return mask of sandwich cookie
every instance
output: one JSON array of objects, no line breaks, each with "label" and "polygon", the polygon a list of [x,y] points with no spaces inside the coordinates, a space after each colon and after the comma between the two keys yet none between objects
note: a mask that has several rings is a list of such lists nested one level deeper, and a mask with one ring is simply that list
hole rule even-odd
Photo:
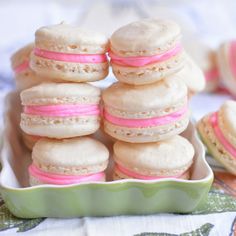
[{"label": "sandwich cookie", "polygon": [[212,156],[217,160],[230,172],[236,176],[236,125],[235,121],[236,113],[236,101],[227,101],[220,107],[219,111],[211,113],[202,118],[198,123],[197,127],[201,137],[203,141],[207,147]]},{"label": "sandwich cookie", "polygon": [[84,30],[76,26],[69,25],[64,23],[60,23],[62,24],[42,27],[35,32],[35,48],[31,56],[31,60],[30,67],[40,75],[49,77],[53,79],[66,81],[79,82],[89,82],[104,79],[108,74],[109,65],[106,54],[108,50],[108,40],[104,35],[92,31]]},{"label": "sandwich cookie", "polygon": [[41,83],[43,80],[40,76],[35,73],[29,66],[30,55],[34,47],[33,43],[27,45],[20,49],[12,55],[11,60],[11,66],[14,72],[15,76],[16,88],[19,90],[23,90],[31,87]]},{"label": "sandwich cookie", "polygon": [[21,121],[20,125],[23,131],[28,134],[44,137],[57,138],[67,138],[91,134],[97,131],[100,125],[100,89],[89,84],[83,83],[79,83],[75,84],[71,83],[44,83],[21,92],[21,100],[24,107],[21,117]]},{"label": "sandwich cookie", "polygon": [[150,85],[134,86],[118,82],[104,90],[102,96],[104,104],[104,109],[103,113],[104,119],[104,128],[105,132],[116,139],[132,143],[153,142],[166,139],[172,136],[180,133],[185,130],[189,122],[189,114],[187,92],[187,88],[183,81],[179,80],[176,76],[176,78],[166,78],[166,79]]},{"label": "sandwich cookie", "polygon": [[56,140],[54,139],[41,138],[35,145],[32,154],[33,163],[29,167],[30,185],[48,184],[63,185],[74,184],[86,182],[105,181],[105,175],[104,171],[107,167],[108,163],[109,153],[106,147],[98,141],[88,137],[78,137],[80,138]]},{"label": "sandwich cookie", "polygon": [[111,59],[112,70],[118,80],[125,83],[138,85],[149,84],[157,81],[167,76],[175,73],[183,67],[185,58],[184,51],[180,42],[181,35],[179,26],[175,22],[159,19],[147,19],[135,22],[122,27],[113,33],[110,40],[110,50],[109,55]]},{"label": "sandwich cookie", "polygon": [[190,168],[192,164],[194,155],[194,149],[190,142],[183,137],[176,135],[167,140],[159,142],[145,143],[132,143],[132,144],[124,142],[118,141],[114,144],[114,154],[115,166],[113,174],[113,180],[124,179],[156,180],[166,178],[190,179]]}]

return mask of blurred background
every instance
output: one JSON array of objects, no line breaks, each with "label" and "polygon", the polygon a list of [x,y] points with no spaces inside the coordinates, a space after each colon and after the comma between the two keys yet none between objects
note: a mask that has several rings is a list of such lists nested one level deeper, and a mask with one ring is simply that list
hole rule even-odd
[{"label": "blurred background", "polygon": [[[0,69],[0,100],[8,91],[14,87],[13,76],[10,66],[9,58],[13,52],[28,43],[34,40],[34,32],[41,26],[60,23],[62,21],[75,24],[85,28],[93,29],[103,32],[109,37],[115,29],[123,25],[141,18],[155,17],[158,18],[168,18],[174,20],[179,23],[182,29],[184,40],[200,39],[212,48],[217,48],[220,43],[225,40],[236,38],[236,0],[137,0],[42,0],[0,0],[0,60],[1,64]],[[201,109],[202,104],[196,102],[195,106]],[[214,106],[219,107],[216,101]]]}]

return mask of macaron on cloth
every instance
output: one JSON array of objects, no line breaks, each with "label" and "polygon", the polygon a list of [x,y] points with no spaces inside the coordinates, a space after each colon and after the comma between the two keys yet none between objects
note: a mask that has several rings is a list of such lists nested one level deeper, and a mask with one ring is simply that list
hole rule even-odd
[{"label": "macaron on cloth", "polygon": [[32,69],[41,75],[52,79],[76,82],[89,82],[104,79],[108,74],[109,65],[106,54],[108,50],[108,39],[102,34],[95,32],[81,29],[81,28],[63,23],[61,24],[43,27],[37,30],[35,34],[35,47],[33,52],[31,55],[31,60],[30,65]]},{"label": "macaron on cloth", "polygon": [[38,136],[54,138],[67,138],[91,134],[97,131],[100,125],[100,109],[99,105],[100,101],[100,89],[89,84],[83,83],[44,83],[21,92],[21,100],[24,107],[21,116],[20,126],[25,133]]},{"label": "macaron on cloth", "polygon": [[19,90],[23,90],[31,87],[43,82],[43,78],[38,75],[31,69],[29,65],[30,61],[30,55],[33,50],[35,44],[31,43],[16,51],[12,56],[11,59],[11,66],[15,75],[16,88]]},{"label": "macaron on cloth", "polygon": [[233,96],[236,96],[236,39],[235,41],[231,41],[223,43],[219,48],[217,52],[217,58],[219,70],[221,78],[221,80],[223,84]]},{"label": "macaron on cloth", "polygon": [[182,81],[177,78],[166,78],[166,79],[153,84],[138,86],[130,85],[118,82],[103,91],[102,96],[104,104],[104,109],[103,113],[104,119],[104,128],[105,132],[116,139],[128,142],[153,142],[169,138],[174,135],[178,134],[185,130],[189,122],[189,114],[187,94],[187,88],[183,81]]},{"label": "macaron on cloth", "polygon": [[201,137],[203,141],[207,147],[212,156],[228,169],[232,174],[236,175],[236,125],[235,121],[236,113],[236,101],[227,101],[220,107],[219,111],[214,112],[209,114],[205,116],[198,122],[197,127]]},{"label": "macaron on cloth", "polygon": [[105,175],[104,170],[107,168],[109,153],[107,149],[103,144],[96,140],[88,137],[79,137],[72,139],[65,139],[59,140],[44,138],[40,139],[34,146],[32,154],[33,163],[29,167],[30,185],[47,184],[64,185],[80,183],[84,182],[105,181]]},{"label": "macaron on cloth", "polygon": [[115,166],[113,174],[113,179],[117,180],[120,179],[128,179],[153,180],[157,180],[165,178],[170,178],[189,179],[190,175],[190,167],[193,161],[194,153],[193,147],[189,141],[178,135],[174,136],[167,140],[159,142],[145,143],[140,144],[136,143],[129,144],[129,143],[118,141],[114,144],[114,154]]},{"label": "macaron on cloth", "polygon": [[184,51],[180,42],[181,35],[179,26],[175,22],[158,19],[146,19],[136,22],[134,22],[122,27],[113,33],[110,39],[110,48],[109,55],[111,59],[111,65],[114,74],[119,81],[126,83],[139,85],[152,83],[176,72],[183,67],[184,61]]}]

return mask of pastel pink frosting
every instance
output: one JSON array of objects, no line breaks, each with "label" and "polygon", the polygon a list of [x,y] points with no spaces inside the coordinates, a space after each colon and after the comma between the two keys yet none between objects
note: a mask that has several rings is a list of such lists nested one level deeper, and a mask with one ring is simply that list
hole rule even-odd
[{"label": "pastel pink frosting", "polygon": [[210,117],[209,119],[215,134],[217,138],[227,151],[235,158],[236,158],[236,149],[224,136],[218,124],[218,115],[217,113],[213,113]]},{"label": "pastel pink frosting", "polygon": [[34,176],[36,178],[44,183],[50,184],[63,185],[73,184],[78,183],[96,181],[103,181],[105,177],[105,173],[103,172],[87,175],[65,175],[48,173],[41,170],[33,164],[31,165],[30,165],[28,170],[29,170],[30,175]]},{"label": "pastel pink frosting", "polygon": [[178,111],[172,113],[164,116],[150,118],[140,119],[127,119],[114,116],[110,114],[106,111],[106,108],[104,111],[104,118],[111,123],[116,125],[133,128],[145,127],[158,126],[168,124],[180,119],[187,113],[188,109],[187,105],[186,104],[183,108]]},{"label": "pastel pink frosting", "polygon": [[236,39],[234,42],[233,40],[230,44],[229,53],[229,59],[230,67],[234,76],[236,77]]},{"label": "pastel pink frosting", "polygon": [[104,54],[80,54],[64,53],[56,52],[45,50],[38,48],[34,48],[34,53],[35,55],[46,59],[60,61],[68,62],[83,63],[102,63],[107,62],[107,56]]},{"label": "pastel pink frosting", "polygon": [[125,57],[119,56],[110,51],[109,54],[112,63],[123,66],[127,66],[136,67],[144,66],[149,64],[161,62],[165,61],[171,58],[176,55],[182,51],[182,46],[179,42],[175,47],[171,49],[164,53],[151,56],[143,56]]},{"label": "pastel pink frosting", "polygon": [[118,164],[117,165],[116,163],[115,168],[118,170],[122,173],[128,176],[136,179],[147,180],[155,180],[167,178],[179,178],[185,173],[179,174],[181,175],[171,176],[153,176],[143,175],[130,170],[126,168],[125,167]]},{"label": "pastel pink frosting", "polygon": [[83,104],[76,105],[71,104],[69,105],[38,105],[28,106],[24,106],[24,113],[26,114],[44,116],[48,116],[52,117],[56,116],[60,117],[79,116],[87,116],[98,115],[100,114],[100,110],[99,105]]},{"label": "pastel pink frosting", "polygon": [[29,61],[24,61],[24,62],[17,66],[13,69],[16,74],[22,73],[24,71],[29,68]]},{"label": "pastel pink frosting", "polygon": [[217,67],[213,68],[210,70],[204,72],[206,73],[204,73],[206,81],[210,81],[215,80],[219,77],[219,72],[217,68],[215,68]]}]

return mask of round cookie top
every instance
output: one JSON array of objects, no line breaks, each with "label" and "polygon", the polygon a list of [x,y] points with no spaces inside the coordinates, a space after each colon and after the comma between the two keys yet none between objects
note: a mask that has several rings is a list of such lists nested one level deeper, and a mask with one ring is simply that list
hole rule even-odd
[{"label": "round cookie top", "polygon": [[164,170],[168,171],[178,169],[187,166],[192,162],[194,154],[194,149],[191,143],[186,139],[178,135],[167,140],[159,142],[147,143],[129,143],[118,141],[114,144],[114,158],[116,162],[122,166],[126,167],[127,169],[131,169],[138,172],[142,170],[153,172],[158,172]]},{"label": "round cookie top", "polygon": [[63,139],[59,140],[53,139],[43,138],[38,141],[33,148],[32,156],[33,162],[41,166],[67,167],[82,167],[86,168],[86,166],[93,166],[102,164],[107,161],[108,161],[109,155],[108,149],[100,142],[96,140],[89,137],[77,137],[79,138],[67,139]]},{"label": "round cookie top", "polygon": [[100,89],[92,85],[85,83],[44,83],[25,90],[21,92],[20,97],[21,97],[22,105],[39,105],[47,104],[45,105],[53,104],[57,104],[78,103],[76,102],[83,103],[98,103],[100,100],[100,96],[101,92]]},{"label": "round cookie top", "polygon": [[224,135],[228,136],[229,134],[235,137],[236,137],[236,124],[235,120],[236,114],[236,102],[232,100],[228,100],[221,106],[218,113],[219,117],[220,126],[223,126],[225,130],[226,129],[224,133],[227,133]]},{"label": "round cookie top", "polygon": [[34,47],[34,43],[29,43],[31,44],[28,44],[14,53],[11,57],[11,63],[12,69],[13,69],[18,66],[25,62],[29,61],[30,55]]},{"label": "round cookie top", "polygon": [[156,19],[147,19],[131,23],[120,28],[111,35],[110,41],[111,51],[120,56],[143,56],[154,55],[159,54],[173,48],[180,39],[181,34],[179,26],[174,22],[168,20]]},{"label": "round cookie top", "polygon": [[176,76],[176,78],[167,78],[156,83],[145,85],[140,85],[138,86],[125,84],[119,82],[115,83],[108,88],[103,91],[102,96],[104,102],[107,106],[121,110],[135,111],[146,110],[156,110],[170,107],[180,102],[187,102],[187,88],[183,81],[179,80]]},{"label": "round cookie top", "polygon": [[184,67],[173,76],[172,74],[170,77],[179,77],[179,79],[183,80],[188,88],[190,90],[193,92],[199,92],[203,90],[204,90],[206,84],[205,79],[205,77],[202,71],[198,66],[190,57],[191,56],[186,55],[186,59]]},{"label": "round cookie top", "polygon": [[108,51],[108,42],[109,42],[107,37],[100,33],[95,32],[83,29],[77,26],[70,25],[63,22],[60,24],[42,27],[36,31],[35,36],[35,43],[36,47],[42,49],[50,51],[58,52],[84,54],[102,54]]}]

